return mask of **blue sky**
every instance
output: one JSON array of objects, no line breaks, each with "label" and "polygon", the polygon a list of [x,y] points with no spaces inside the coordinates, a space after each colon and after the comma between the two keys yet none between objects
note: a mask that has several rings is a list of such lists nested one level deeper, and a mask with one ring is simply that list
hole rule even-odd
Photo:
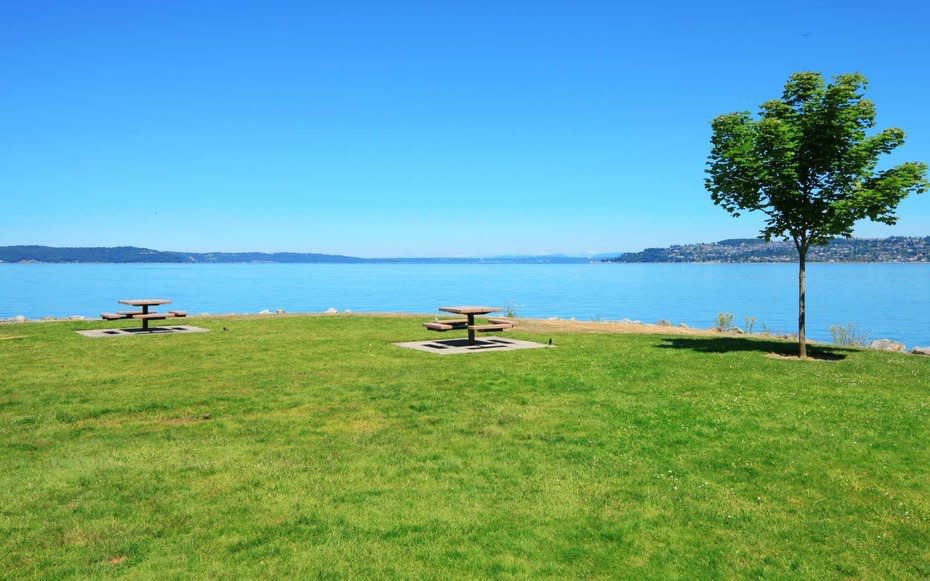
[{"label": "blue sky", "polygon": [[[923,2],[636,3],[610,2],[111,2],[113,3],[24,1],[0,4],[0,244],[134,245],[173,250],[295,250],[371,256],[435,256],[599,252],[756,235],[758,219],[733,219],[712,204],[702,185],[712,117],[723,112],[750,109],[778,94],[790,72],[813,69],[831,75],[859,70],[870,79],[880,127],[899,126],[908,133],[908,143],[888,161],[930,160],[930,35],[925,34],[930,10]],[[904,201],[896,227],[862,224],[857,236],[930,235],[930,193]]]}]

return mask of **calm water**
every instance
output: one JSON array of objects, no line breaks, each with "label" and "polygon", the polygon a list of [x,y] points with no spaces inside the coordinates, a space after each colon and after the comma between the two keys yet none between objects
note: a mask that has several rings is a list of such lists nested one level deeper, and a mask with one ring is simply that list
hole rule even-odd
[{"label": "calm water", "polygon": [[[30,318],[78,314],[95,317],[102,311],[117,310],[117,298],[170,297],[177,308],[193,313],[255,312],[280,308],[290,312],[337,310],[430,312],[443,304],[512,304],[519,316],[577,318],[581,320],[626,318],[648,322],[664,319],[705,327],[714,325],[718,311],[733,312],[737,326],[750,314],[775,331],[793,331],[796,325],[796,266],[788,264],[583,264],[579,265],[299,264],[182,265],[178,264],[137,264],[13,265],[0,265],[0,319],[22,314]],[[930,345],[930,264],[813,264],[809,266],[808,332],[812,339],[830,340],[829,325],[854,323],[873,337],[891,337],[911,345]]]}]

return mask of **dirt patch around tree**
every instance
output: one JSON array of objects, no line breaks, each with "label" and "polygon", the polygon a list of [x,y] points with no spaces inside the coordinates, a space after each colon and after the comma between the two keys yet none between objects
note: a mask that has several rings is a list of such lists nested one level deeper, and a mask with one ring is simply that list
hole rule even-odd
[{"label": "dirt patch around tree", "polygon": [[805,359],[801,359],[798,355],[781,353],[767,353],[766,357],[771,359],[791,361],[808,361],[831,362],[841,361],[846,356],[829,353],[809,353]]}]

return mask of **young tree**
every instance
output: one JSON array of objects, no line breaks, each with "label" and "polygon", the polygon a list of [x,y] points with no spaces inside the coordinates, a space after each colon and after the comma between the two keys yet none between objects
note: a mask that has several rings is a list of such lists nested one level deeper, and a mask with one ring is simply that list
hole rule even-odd
[{"label": "young tree", "polygon": [[905,134],[900,128],[868,133],[874,124],[875,105],[862,96],[868,81],[860,74],[839,75],[828,85],[819,72],[794,73],[786,83],[781,99],[763,103],[756,119],[748,112],[724,114],[712,121],[712,149],[708,158],[706,186],[714,202],[736,217],[745,211],[759,211],[765,214],[765,226],[760,233],[764,239],[780,238],[793,240],[799,256],[799,306],[798,327],[800,358],[806,358],[805,299],[806,258],[810,245],[823,245],[837,236],[851,237],[855,222],[865,218],[888,224],[896,223],[895,207],[910,193],[922,193],[928,188],[927,165],[919,162],[907,162],[888,169],[877,170],[879,157],[903,145]]}]

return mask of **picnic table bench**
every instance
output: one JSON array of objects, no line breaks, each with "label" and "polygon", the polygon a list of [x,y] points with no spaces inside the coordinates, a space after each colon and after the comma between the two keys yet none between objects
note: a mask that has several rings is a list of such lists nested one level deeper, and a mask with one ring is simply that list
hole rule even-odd
[{"label": "picnic table bench", "polygon": [[512,328],[514,325],[511,323],[488,323],[490,324],[474,325],[469,327],[478,332],[487,332],[502,331],[506,329]]},{"label": "picnic table bench", "polygon": [[137,319],[142,322],[142,331],[149,330],[149,320],[163,320],[169,318],[182,318],[187,316],[187,312],[178,310],[163,312],[150,311],[148,307],[172,303],[167,299],[126,299],[118,301],[119,303],[138,307],[142,310],[131,310],[101,313],[101,318],[105,320]]},{"label": "picnic table bench", "polygon": [[476,324],[475,315],[485,315],[503,310],[497,307],[477,306],[456,306],[454,307],[440,307],[438,310],[455,314],[465,315],[467,319],[458,319],[440,320],[424,323],[426,329],[439,332],[461,329],[468,329],[468,345],[476,345],[475,332],[499,332],[514,327],[513,323],[509,320],[497,318],[489,318],[487,324]]}]

